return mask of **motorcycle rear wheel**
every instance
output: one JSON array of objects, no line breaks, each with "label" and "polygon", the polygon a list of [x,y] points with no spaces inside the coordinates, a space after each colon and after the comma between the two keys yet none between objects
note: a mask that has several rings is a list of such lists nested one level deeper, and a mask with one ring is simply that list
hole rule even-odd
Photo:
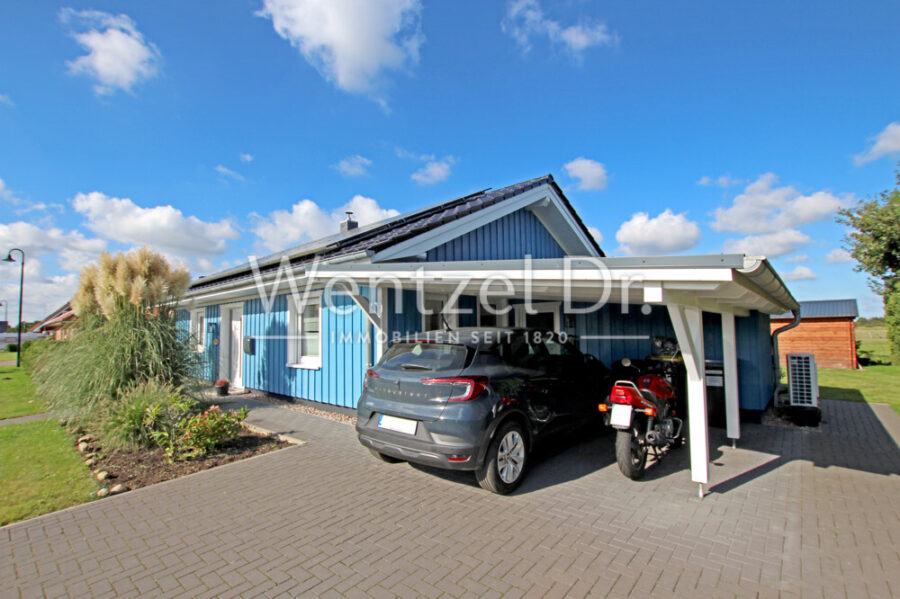
[{"label": "motorcycle rear wheel", "polygon": [[647,446],[639,444],[637,430],[632,429],[631,431],[618,430],[616,438],[616,457],[618,466],[623,474],[633,480],[639,479],[643,476],[645,471],[648,451]]}]

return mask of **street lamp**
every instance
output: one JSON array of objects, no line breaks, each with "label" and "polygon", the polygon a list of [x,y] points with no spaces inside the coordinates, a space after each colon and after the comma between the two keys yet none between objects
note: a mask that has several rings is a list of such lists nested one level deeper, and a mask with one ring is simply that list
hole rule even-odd
[{"label": "street lamp", "polygon": [[19,323],[17,331],[17,355],[16,366],[20,368],[21,362],[22,340],[22,327],[23,329],[22,314],[24,277],[25,257],[25,252],[18,248],[13,248],[8,253],[7,257],[2,260],[6,262],[13,262],[17,261],[12,256],[13,252],[18,251],[21,255],[20,283],[19,304]]}]

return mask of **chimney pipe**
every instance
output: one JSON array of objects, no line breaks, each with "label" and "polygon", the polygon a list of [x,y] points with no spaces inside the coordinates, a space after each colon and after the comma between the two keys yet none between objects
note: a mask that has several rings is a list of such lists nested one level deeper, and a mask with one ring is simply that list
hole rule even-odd
[{"label": "chimney pipe", "polygon": [[341,222],[341,233],[345,234],[353,230],[358,228],[358,222],[352,218],[353,212],[351,211],[346,211],[347,216],[346,220]]}]

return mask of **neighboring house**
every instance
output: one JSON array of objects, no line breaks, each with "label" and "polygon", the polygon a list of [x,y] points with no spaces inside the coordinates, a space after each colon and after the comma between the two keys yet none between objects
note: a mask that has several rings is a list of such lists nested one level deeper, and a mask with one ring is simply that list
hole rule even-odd
[{"label": "neighboring house", "polygon": [[74,320],[76,316],[69,301],[31,328],[30,333],[39,333],[53,338],[57,340],[67,339],[69,335],[69,326]]},{"label": "neighboring house", "polygon": [[[708,482],[708,442],[706,427],[705,360],[723,360],[728,437],[739,438],[738,409],[759,412],[769,404],[776,384],[768,315],[797,309],[797,303],[766,259],[732,255],[607,258],[551,175],[492,191],[486,190],[363,227],[346,220],[340,233],[260,259],[255,268],[248,264],[195,279],[179,310],[180,327],[191,332],[197,349],[206,359],[205,379],[229,379],[233,386],[353,408],[361,392],[365,370],[383,354],[390,339],[427,329],[474,326],[533,326],[574,334],[582,350],[593,354],[609,365],[621,357],[643,357],[653,352],[652,336],[677,337],[685,358],[694,481]],[[510,293],[486,306],[476,296],[500,276],[508,280]],[[293,276],[300,292],[309,291],[305,301],[293,302],[286,274]],[[595,311],[587,310],[606,290],[611,289],[610,302]],[[529,314],[524,293],[531,287],[534,313]],[[326,282],[337,277],[344,283],[327,291]],[[463,313],[426,314],[456,307]],[[510,311],[505,315],[490,314],[493,307]]]},{"label": "neighboring house", "polygon": [[[778,339],[780,364],[786,367],[786,355],[792,353],[814,353],[818,368],[853,369],[858,368],[855,331],[855,320],[858,316],[858,308],[856,299],[839,300],[801,301],[801,320],[798,326],[779,335]],[[793,321],[793,317],[788,313],[771,317],[771,327],[773,332]]]}]

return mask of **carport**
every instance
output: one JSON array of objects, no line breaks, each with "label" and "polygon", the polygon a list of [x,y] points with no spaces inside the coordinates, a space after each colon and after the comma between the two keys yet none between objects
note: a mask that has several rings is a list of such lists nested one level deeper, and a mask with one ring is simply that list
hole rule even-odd
[{"label": "carport", "polygon": [[316,263],[294,274],[298,282],[327,283],[350,295],[362,309],[379,334],[375,355],[379,357],[387,342],[387,316],[384,311],[388,288],[444,293],[454,298],[464,295],[517,298],[526,302],[541,301],[585,302],[590,304],[665,305],[682,352],[687,376],[688,425],[692,481],[698,483],[701,498],[709,481],[709,438],[704,357],[703,311],[721,315],[727,437],[734,443],[740,436],[737,348],[735,330],[735,316],[747,316],[752,310],[768,314],[797,313],[799,306],[767,259],[737,255],[702,255],[698,256],[623,258],[573,258],[534,260],[432,262],[417,261],[361,264]]}]

